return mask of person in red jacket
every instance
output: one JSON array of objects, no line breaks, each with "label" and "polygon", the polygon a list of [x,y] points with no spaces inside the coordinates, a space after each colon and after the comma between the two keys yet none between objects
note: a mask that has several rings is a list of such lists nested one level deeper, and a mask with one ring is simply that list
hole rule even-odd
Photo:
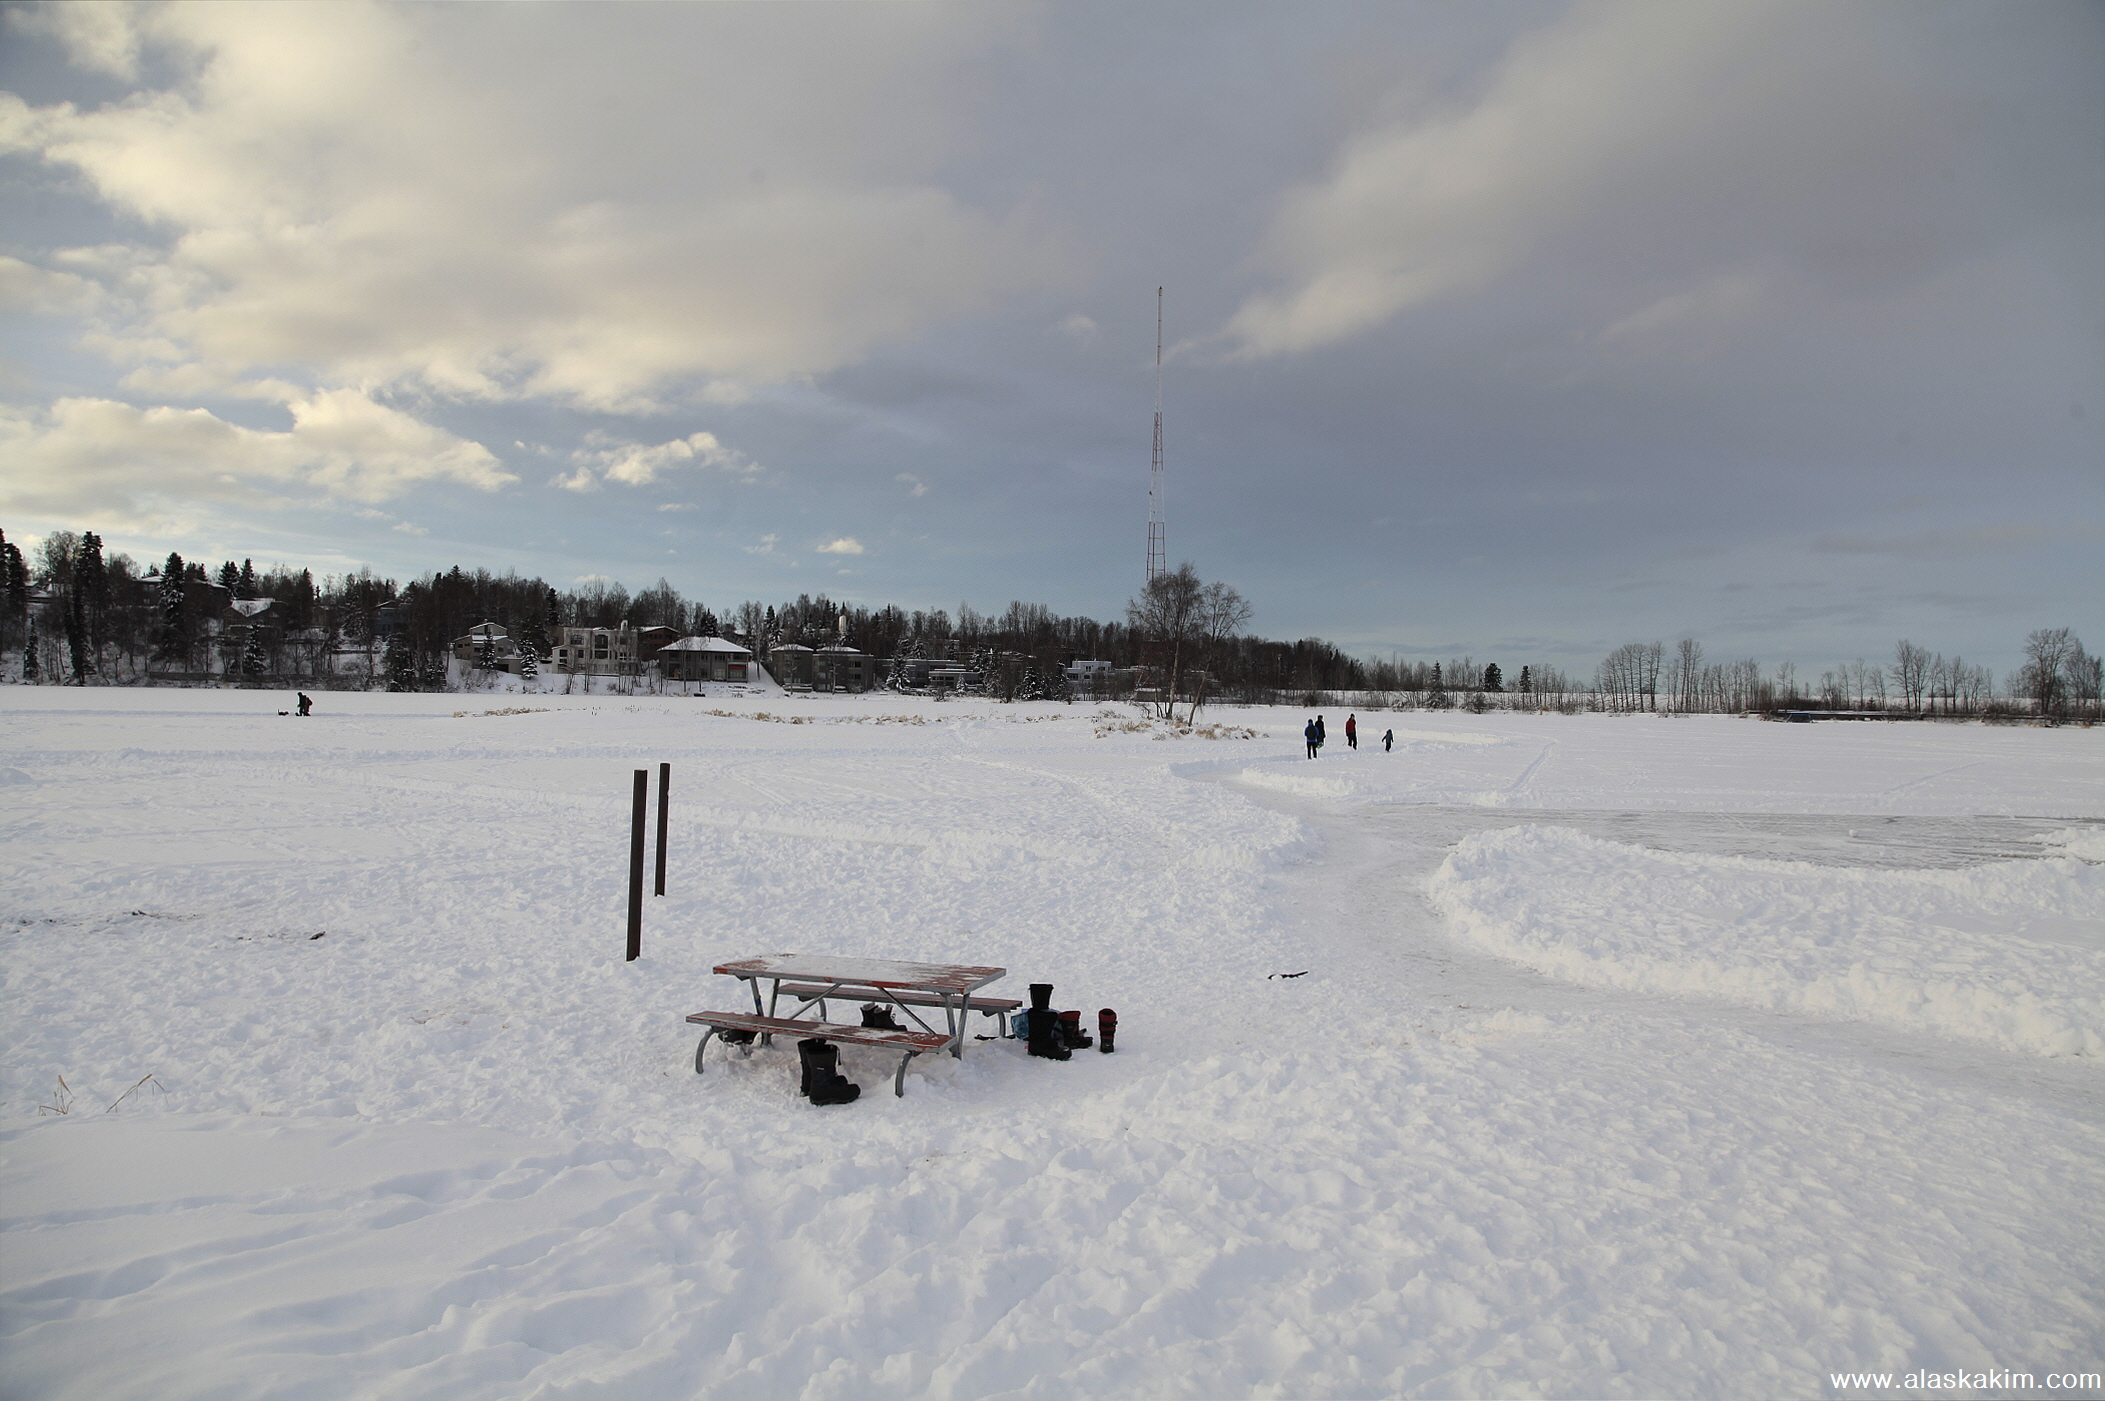
[{"label": "person in red jacket", "polygon": [[1356,716],[1349,713],[1345,728],[1345,734],[1349,748],[1356,750],[1357,746],[1357,737]]}]

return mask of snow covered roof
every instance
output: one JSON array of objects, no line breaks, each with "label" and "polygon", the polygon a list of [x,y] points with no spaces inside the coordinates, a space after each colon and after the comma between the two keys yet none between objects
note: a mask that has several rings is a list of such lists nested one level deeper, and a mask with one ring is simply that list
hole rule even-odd
[{"label": "snow covered roof", "polygon": [[799,644],[787,643],[778,645],[771,650],[776,653],[787,652],[808,652],[814,650]]},{"label": "snow covered roof", "polygon": [[228,607],[248,617],[253,617],[273,606],[275,600],[266,598],[230,600]]},{"label": "snow covered roof", "polygon": [[677,651],[732,654],[740,656],[751,656],[750,650],[715,635],[709,637],[689,636],[667,645],[659,651]]},{"label": "snow covered roof", "polygon": [[863,655],[860,649],[844,644],[837,643],[823,646],[815,650],[821,653]]}]

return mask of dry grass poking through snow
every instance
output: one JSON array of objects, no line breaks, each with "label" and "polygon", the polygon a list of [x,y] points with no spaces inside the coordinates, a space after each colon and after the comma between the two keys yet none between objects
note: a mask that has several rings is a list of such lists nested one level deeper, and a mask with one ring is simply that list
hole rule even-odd
[{"label": "dry grass poking through snow", "polygon": [[1197,726],[1172,724],[1149,719],[1125,717],[1109,711],[1101,711],[1095,718],[1094,738],[1102,738],[1119,733],[1149,734],[1155,740],[1190,738],[1211,740],[1230,739],[1254,739],[1258,737],[1256,730],[1246,727],[1210,723]]}]

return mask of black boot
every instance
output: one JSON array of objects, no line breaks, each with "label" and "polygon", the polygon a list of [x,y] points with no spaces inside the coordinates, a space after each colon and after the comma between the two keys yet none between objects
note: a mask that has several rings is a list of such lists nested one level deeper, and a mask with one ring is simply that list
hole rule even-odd
[{"label": "black boot", "polygon": [[1063,1011],[1058,1014],[1058,1023],[1062,1044],[1070,1050],[1081,1050],[1090,1048],[1094,1043],[1092,1039],[1081,1032],[1080,1022],[1081,1014],[1079,1010]]},{"label": "black boot", "polygon": [[860,1086],[838,1074],[838,1048],[820,1037],[800,1042],[800,1054],[809,1046],[807,1064],[808,1096],[815,1105],[852,1103],[860,1094]]},{"label": "black boot", "polygon": [[821,1051],[833,1051],[830,1043],[820,1038],[807,1038],[797,1042],[801,1073],[799,1094],[808,1098],[812,1095],[819,1078],[815,1072],[818,1056]]},{"label": "black boot", "polygon": [[864,1028],[873,1029],[903,1030],[895,1020],[889,1007],[878,1003],[863,1004],[861,1011],[861,1023]]},{"label": "black boot", "polygon": [[1112,1009],[1107,1008],[1099,1010],[1098,1019],[1099,1032],[1098,1041],[1098,1049],[1103,1053],[1112,1053],[1114,1049],[1114,1039],[1118,1020],[1116,1012]]},{"label": "black boot", "polygon": [[1050,998],[1053,988],[1051,984],[1030,984],[1029,988],[1032,1006],[1028,1014],[1028,1054],[1032,1056],[1066,1061],[1072,1054],[1061,1041],[1058,1031],[1057,1015],[1050,1009]]}]

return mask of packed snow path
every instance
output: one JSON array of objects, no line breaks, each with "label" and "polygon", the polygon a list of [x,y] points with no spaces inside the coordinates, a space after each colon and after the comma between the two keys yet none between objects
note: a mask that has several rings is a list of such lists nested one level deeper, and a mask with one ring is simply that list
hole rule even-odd
[{"label": "packed snow path", "polygon": [[[0,687],[7,986],[0,1176],[0,1354],[10,1397],[1824,1395],[1830,1372],[1994,1367],[2094,1371],[2105,1356],[2105,1058],[2097,1054],[2105,772],[2094,733],[1587,717],[1411,716],[1397,748],[1300,758],[1300,714],[1258,713],[1258,740],[1167,741],[1095,724],[1088,708],[770,699],[768,720],[706,715],[720,700],[327,696],[312,720],[275,717],[267,694]],[[1002,964],[1070,1006],[1121,1010],[1120,1053],[1048,1065],[994,1041],[839,1110],[798,1102],[786,1052],[693,1073],[684,1013],[734,995],[713,962],[776,949]],[[643,961],[620,962],[629,770],[674,763],[672,890],[648,910]]]}]

